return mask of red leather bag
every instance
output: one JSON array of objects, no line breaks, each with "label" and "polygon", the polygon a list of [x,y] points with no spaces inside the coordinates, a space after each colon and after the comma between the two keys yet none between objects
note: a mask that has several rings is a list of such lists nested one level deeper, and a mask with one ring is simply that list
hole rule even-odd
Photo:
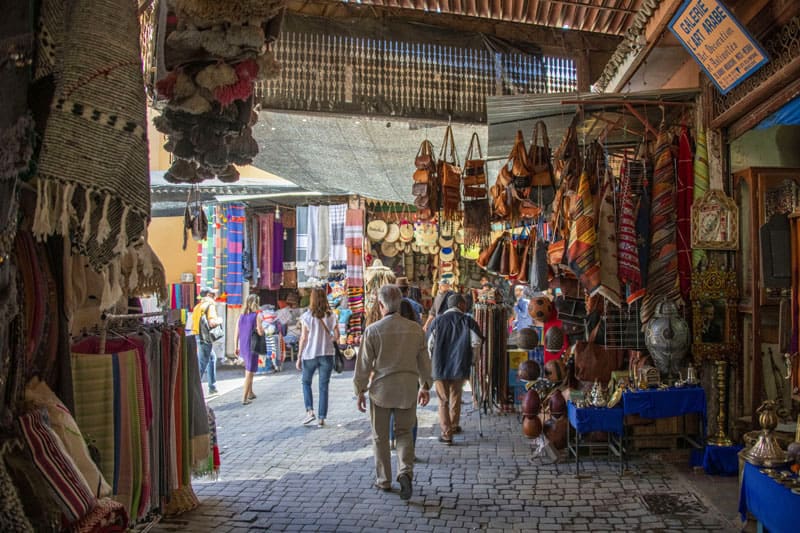
[{"label": "red leather bag", "polygon": [[591,331],[588,341],[579,341],[575,343],[574,352],[575,375],[578,380],[591,382],[598,380],[604,384],[609,382],[613,371],[622,369],[624,350],[605,347],[596,343],[596,339],[600,323]]}]

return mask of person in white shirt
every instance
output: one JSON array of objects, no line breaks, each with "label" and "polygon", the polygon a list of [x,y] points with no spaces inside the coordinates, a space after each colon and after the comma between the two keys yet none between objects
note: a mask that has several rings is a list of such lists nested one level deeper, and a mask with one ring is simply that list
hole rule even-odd
[{"label": "person in white shirt", "polygon": [[317,419],[313,409],[313,396],[311,388],[314,373],[319,369],[319,394],[318,423],[320,427],[324,426],[327,416],[329,383],[334,363],[334,349],[333,345],[336,328],[336,317],[330,309],[324,288],[314,288],[311,293],[310,307],[301,317],[302,329],[299,345],[299,355],[296,366],[298,370],[302,370],[302,380],[303,392],[306,414],[303,424],[307,425]]}]

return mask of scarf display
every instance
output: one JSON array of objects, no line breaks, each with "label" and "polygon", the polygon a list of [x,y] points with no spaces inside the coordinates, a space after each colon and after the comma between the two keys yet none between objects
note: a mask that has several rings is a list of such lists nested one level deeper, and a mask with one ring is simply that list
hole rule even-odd
[{"label": "scarf display", "polygon": [[37,58],[35,67],[37,78],[55,71],[55,91],[42,143],[36,179],[37,200],[32,231],[39,240],[55,233],[69,239],[88,260],[93,270],[102,271],[130,245],[143,237],[150,214],[150,200],[146,106],[139,41],[139,24],[136,5],[126,0],[81,0],[65,3],[58,0],[46,0],[41,7],[40,33],[51,37]]},{"label": "scarf display", "polygon": [[691,208],[693,201],[694,171],[694,162],[688,130],[684,125],[681,130],[679,138],[677,169],[677,247],[680,294],[688,302],[691,286],[692,257],[691,242]]},{"label": "scarf display", "polygon": [[329,206],[310,206],[308,212],[308,230],[309,234],[308,247],[308,255],[306,263],[306,275],[310,278],[321,279],[326,278],[328,274],[331,249],[331,239]]},{"label": "scarf display", "polygon": [[213,287],[216,267],[215,244],[218,230],[213,222],[214,218],[214,207],[203,207],[209,221],[208,230],[206,239],[200,243],[201,253],[201,267],[199,285],[201,287]]},{"label": "scarf display", "polygon": [[597,242],[596,251],[599,262],[599,285],[597,292],[617,307],[621,305],[622,300],[618,269],[618,249],[616,233],[616,215],[614,201],[614,179],[609,169],[600,185],[597,230]]},{"label": "scarf display", "polygon": [[363,265],[364,217],[364,211],[360,209],[348,209],[346,213],[345,230],[345,240],[344,244],[347,252],[347,264],[346,269],[347,283],[348,287],[362,287],[364,274]]},{"label": "scarf display", "polygon": [[647,290],[642,303],[641,314],[642,324],[647,323],[652,316],[658,303],[666,299],[680,302],[677,250],[677,212],[675,202],[675,173],[670,141],[663,127],[658,137],[656,149],[652,207],[650,215],[650,258],[648,268]]},{"label": "scarf display", "polygon": [[272,239],[271,268],[271,277],[270,288],[277,290],[280,286],[282,282],[284,269],[283,265],[284,257],[284,242],[283,238],[284,232],[283,223],[279,220],[274,220],[273,225]]},{"label": "scarf display", "polygon": [[591,192],[588,172],[584,170],[580,175],[577,192],[570,211],[569,242],[567,253],[570,268],[580,280],[584,288],[592,295],[598,291],[600,282],[600,270],[595,251],[597,236],[595,225],[594,200]]},{"label": "scarf display", "polygon": [[347,341],[347,345],[360,345],[361,337],[363,332],[364,310],[364,291],[363,286],[347,287],[348,306],[351,313],[347,327],[348,334]]},{"label": "scarf display", "polygon": [[305,206],[298,206],[296,210],[296,222],[297,226],[296,239],[296,259],[298,287],[302,288],[310,286],[306,272],[306,266],[308,259],[309,225],[309,221],[308,217],[310,208]]},{"label": "scarf display", "polygon": [[345,243],[345,235],[347,204],[329,205],[330,243],[330,271],[341,271],[346,269],[347,263],[347,249]]},{"label": "scarf display", "polygon": [[[693,169],[694,174],[693,185],[693,200],[696,201],[702,199],[709,187],[709,180],[708,157],[706,139],[706,135],[704,131],[698,131],[696,142],[696,150]],[[692,251],[692,266],[697,268],[700,263],[708,259],[705,250],[696,249]]]},{"label": "scarf display", "polygon": [[215,207],[213,219],[209,219],[210,223],[209,226],[215,226],[214,243],[214,281],[212,286],[222,293],[224,289],[227,269],[227,225],[223,207],[219,205]]},{"label": "scarf display", "polygon": [[275,283],[273,271],[275,218],[274,213],[258,214],[257,216],[259,227],[259,268],[261,275],[258,281],[258,287],[264,289],[277,289],[280,285],[280,279]]},{"label": "scarf display", "polygon": [[650,217],[652,204],[651,204],[650,187],[652,183],[652,166],[647,162],[641,162],[639,170],[645,172],[645,177],[641,182],[641,192],[638,203],[635,227],[637,235],[642,237],[637,238],[637,243],[642,290],[641,297],[644,297],[644,289],[647,285],[651,242],[650,235],[651,221]]},{"label": "scarf display", "polygon": [[620,281],[626,288],[627,300],[628,304],[643,296],[641,274],[639,266],[639,257],[636,228],[636,211],[634,203],[633,190],[627,160],[622,166],[620,178],[620,212],[618,228],[618,273]]},{"label": "scarf display", "polygon": [[245,206],[241,204],[229,204],[226,213],[228,231],[227,246],[227,269],[225,283],[225,291],[227,295],[227,306],[234,308],[242,307],[243,302],[243,284],[244,280],[243,267],[244,232],[245,220]]}]

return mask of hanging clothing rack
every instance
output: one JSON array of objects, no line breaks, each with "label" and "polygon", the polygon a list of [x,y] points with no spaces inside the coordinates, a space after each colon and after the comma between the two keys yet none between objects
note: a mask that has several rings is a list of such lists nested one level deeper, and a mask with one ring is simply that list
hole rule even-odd
[{"label": "hanging clothing rack", "polygon": [[108,326],[109,322],[130,319],[161,317],[166,322],[167,317],[169,314],[169,309],[156,312],[125,314],[117,314],[103,313],[101,317],[99,353],[105,354]]}]

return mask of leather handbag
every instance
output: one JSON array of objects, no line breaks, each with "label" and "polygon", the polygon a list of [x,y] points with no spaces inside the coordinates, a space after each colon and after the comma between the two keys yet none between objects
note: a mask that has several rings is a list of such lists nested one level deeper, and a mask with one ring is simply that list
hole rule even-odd
[{"label": "leather handbag", "polygon": [[425,139],[421,144],[415,159],[415,165],[418,170],[434,170],[436,166],[433,154],[433,145],[429,140]]},{"label": "leather handbag", "polygon": [[441,193],[440,202],[442,210],[442,214],[445,219],[453,219],[460,213],[462,170],[459,165],[458,159],[455,147],[454,135],[451,126],[448,126],[446,130],[439,156],[438,167],[438,177],[441,188]]},{"label": "leather handbag", "polygon": [[[469,146],[466,155],[463,174],[463,183],[465,187],[470,186],[484,186],[487,184],[485,171],[486,163],[483,157],[479,138],[477,132],[474,132],[471,138]],[[477,154],[477,158],[473,157]]]},{"label": "leather handbag", "polygon": [[499,237],[493,241],[490,246],[487,247],[482,250],[476,262],[478,266],[482,268],[487,269],[490,260],[493,255],[496,248],[497,248],[502,237]]},{"label": "leather handbag", "polygon": [[496,273],[500,272],[503,253],[505,236],[503,234],[498,240],[497,244],[494,249],[490,257],[485,269],[491,273]]},{"label": "leather handbag", "polygon": [[508,254],[508,276],[512,278],[517,278],[520,271],[520,253],[518,249],[518,239],[510,239],[508,246],[509,251]]},{"label": "leather handbag", "polygon": [[510,251],[512,244],[508,238],[504,238],[503,242],[501,244],[502,249],[500,267],[498,271],[498,274],[505,277],[509,276],[510,268]]},{"label": "leather handbag", "polygon": [[[428,196],[430,191],[430,184],[426,182],[416,182],[412,187],[412,194],[416,196]],[[422,171],[417,171],[420,172]]]},{"label": "leather handbag", "polygon": [[519,189],[531,186],[531,171],[523,134],[518,130],[513,148],[511,153],[512,157],[511,165],[512,183],[514,187]]},{"label": "leather handbag", "polygon": [[544,231],[542,218],[538,223],[535,234],[531,234],[530,238],[532,242],[532,251],[530,257],[528,280],[530,288],[536,292],[543,292],[549,289],[549,269],[547,259],[548,244],[544,241],[542,233]]},{"label": "leather handbag", "polygon": [[426,169],[417,169],[413,175],[413,180],[415,184],[427,184],[430,180],[430,170]]},{"label": "leather handbag", "polygon": [[488,191],[486,188],[478,186],[471,186],[465,185],[463,189],[463,195],[465,198],[476,199],[482,199],[486,197]]},{"label": "leather handbag", "polygon": [[262,355],[266,354],[266,338],[258,333],[257,328],[253,328],[251,332],[249,343],[250,351],[256,354]]},{"label": "leather handbag", "polygon": [[336,373],[340,373],[344,370],[345,360],[344,355],[338,345],[337,339],[326,325],[322,319],[318,318],[323,328],[330,337],[331,337],[334,350],[334,364],[333,368]]},{"label": "leather handbag", "polygon": [[591,332],[588,340],[575,342],[574,351],[575,373],[578,380],[591,382],[598,380],[602,383],[608,383],[611,378],[611,373],[623,367],[624,350],[604,347],[595,342],[600,325],[600,322]]},{"label": "leather handbag", "polygon": [[524,238],[523,249],[520,260],[519,273],[517,278],[518,282],[527,283],[529,279],[530,252],[532,239],[530,235]]}]

